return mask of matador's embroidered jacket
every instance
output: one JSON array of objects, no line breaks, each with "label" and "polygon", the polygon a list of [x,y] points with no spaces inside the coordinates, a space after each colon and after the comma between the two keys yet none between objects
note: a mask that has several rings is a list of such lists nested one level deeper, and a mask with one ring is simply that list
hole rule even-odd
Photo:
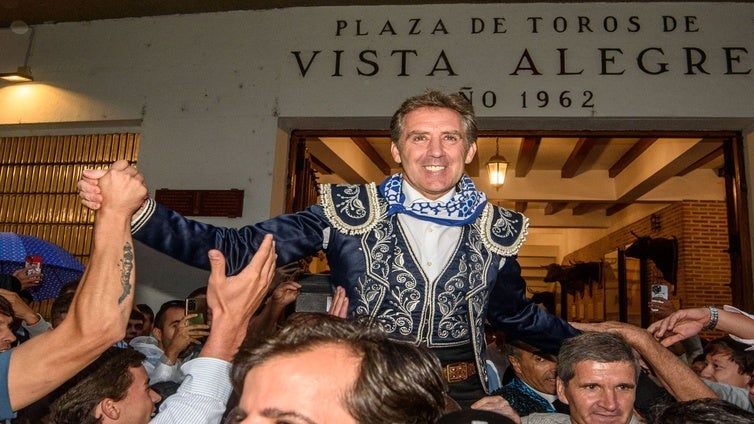
[{"label": "matador's embroidered jacket", "polygon": [[279,266],[324,250],[331,270],[331,282],[345,287],[349,301],[349,316],[370,315],[380,319],[389,333],[434,348],[446,348],[472,343],[482,385],[487,387],[483,325],[485,318],[512,338],[519,338],[545,351],[556,352],[562,340],[578,333],[570,325],[542,310],[525,297],[526,287],[515,256],[524,240],[528,221],[522,214],[488,204],[474,222],[461,226],[462,234],[449,262],[435,281],[428,281],[409,246],[397,215],[386,216],[387,203],[373,184],[365,185],[321,185],[321,202],[297,213],[284,215],[238,229],[222,228],[190,220],[151,201],[145,212],[133,226],[134,238],[191,265],[209,269],[206,252],[213,247],[224,252],[230,273],[236,274],[249,262],[266,233],[274,233]]}]

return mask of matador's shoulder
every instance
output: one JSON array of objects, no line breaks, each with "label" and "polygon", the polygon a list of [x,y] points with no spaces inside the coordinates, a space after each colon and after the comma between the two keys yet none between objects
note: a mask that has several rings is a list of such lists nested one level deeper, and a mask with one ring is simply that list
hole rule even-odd
[{"label": "matador's shoulder", "polygon": [[496,253],[505,256],[511,256],[516,255],[526,238],[529,222],[528,218],[521,213],[487,203],[477,222],[483,235],[483,242],[487,248]]},{"label": "matador's shoulder", "polygon": [[385,219],[387,208],[387,202],[379,195],[376,184],[372,183],[360,185],[344,184],[319,184],[320,203],[328,220],[335,229],[346,234],[353,235],[364,234],[374,228],[380,220]]}]

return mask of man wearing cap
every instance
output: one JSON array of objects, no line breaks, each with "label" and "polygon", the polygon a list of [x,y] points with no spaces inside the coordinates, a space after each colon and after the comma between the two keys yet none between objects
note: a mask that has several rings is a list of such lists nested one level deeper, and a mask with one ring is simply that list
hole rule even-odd
[{"label": "man wearing cap", "polygon": [[506,348],[511,367],[515,375],[510,381],[492,394],[501,396],[507,400],[512,408],[522,417],[537,412],[543,413],[558,412],[567,413],[568,407],[557,400],[556,388],[557,360],[554,355],[543,352],[524,342],[516,341],[506,343]]}]

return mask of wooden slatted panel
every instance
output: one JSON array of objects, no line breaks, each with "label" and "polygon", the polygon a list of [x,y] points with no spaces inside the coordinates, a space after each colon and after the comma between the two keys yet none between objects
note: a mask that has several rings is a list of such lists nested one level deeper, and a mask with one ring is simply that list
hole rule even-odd
[{"label": "wooden slatted panel", "polygon": [[[94,213],[81,205],[77,193],[76,184],[83,170],[89,168],[105,168],[115,161],[123,158],[136,165],[139,147],[139,134],[129,133],[114,134],[49,136],[11,137],[0,137],[0,231],[32,235],[59,245],[75,256],[84,264],[88,263],[92,239]],[[31,305],[49,319],[49,304]]]}]

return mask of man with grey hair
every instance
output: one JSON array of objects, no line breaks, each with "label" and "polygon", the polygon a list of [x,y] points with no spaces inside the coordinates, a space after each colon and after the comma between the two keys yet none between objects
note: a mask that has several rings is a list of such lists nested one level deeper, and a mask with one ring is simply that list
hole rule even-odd
[{"label": "man with grey hair", "polygon": [[695,375],[693,371],[672,353],[653,338],[646,330],[630,324],[617,322],[607,322],[596,324],[574,324],[577,328],[586,332],[565,342],[558,356],[557,379],[557,391],[559,399],[570,406],[570,416],[562,414],[532,414],[522,419],[523,424],[548,424],[573,423],[580,424],[605,423],[616,424],[639,423],[633,411],[637,385],[641,369],[638,360],[637,353],[676,401],[685,401],[702,398],[715,398],[714,393]]},{"label": "man with grey hair", "polygon": [[[497,403],[485,408],[505,415],[523,424],[605,424],[633,424],[638,422],[634,414],[634,405],[640,374],[644,373],[638,363],[638,355],[672,398],[668,400],[657,398],[652,399],[653,406],[669,402],[681,402],[697,399],[716,397],[713,391],[705,385],[689,367],[669,350],[663,346],[645,329],[629,324],[618,322],[606,322],[594,324],[573,323],[574,327],[585,332],[564,342],[558,357],[556,386],[559,400],[570,405],[570,415],[555,413],[535,413],[520,419],[507,403]],[[651,416],[657,413],[653,408],[642,408],[639,413]],[[652,389],[645,384],[648,379],[644,375],[642,389]],[[643,397],[654,396],[646,392],[642,392]]]},{"label": "man with grey hair", "polygon": [[523,423],[533,424],[546,423],[570,423],[583,424],[602,423],[617,424],[638,423],[633,411],[637,383],[641,367],[632,349],[620,335],[610,333],[588,332],[565,341],[558,356],[557,375],[557,394],[559,399],[570,406],[570,416],[563,414],[532,414],[522,420]]}]

